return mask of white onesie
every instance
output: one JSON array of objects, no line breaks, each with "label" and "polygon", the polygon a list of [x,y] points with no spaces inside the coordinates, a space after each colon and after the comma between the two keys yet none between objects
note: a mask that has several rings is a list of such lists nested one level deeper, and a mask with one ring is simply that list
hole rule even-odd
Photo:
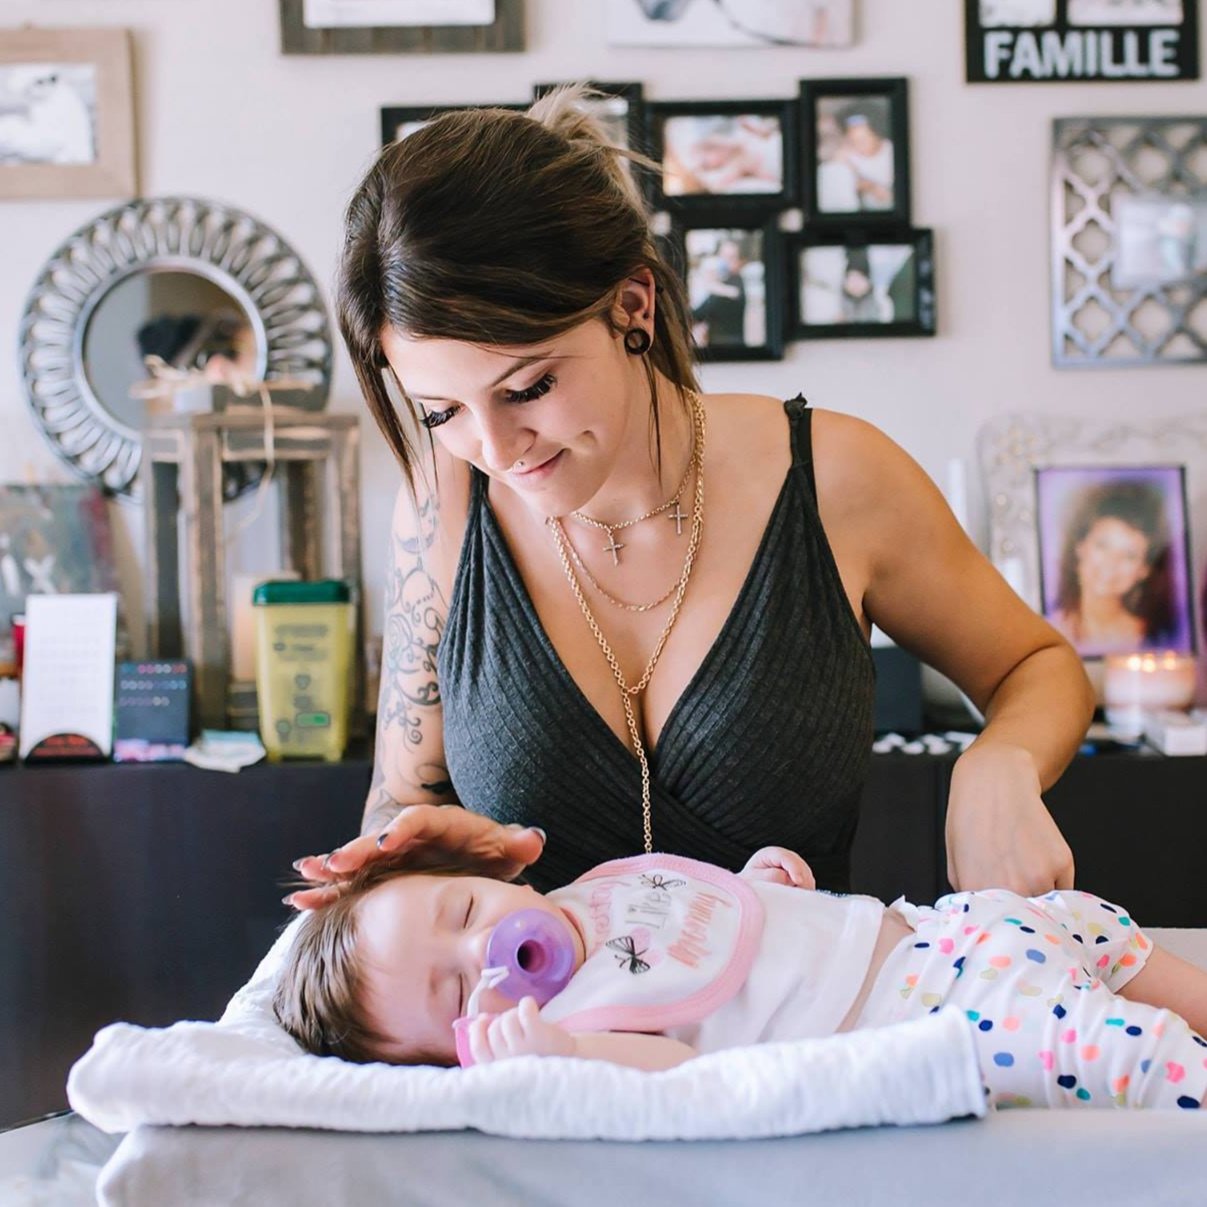
[{"label": "white onesie", "polygon": [[832,1035],[839,1028],[865,979],[885,908],[879,900],[862,896],[841,896],[742,878],[714,866],[675,856],[651,855],[606,863],[546,897],[572,917],[585,941],[587,958],[566,987],[542,1008],[543,1017],[577,1031],[634,1031],[666,1034],[704,1052],[768,1041]]}]

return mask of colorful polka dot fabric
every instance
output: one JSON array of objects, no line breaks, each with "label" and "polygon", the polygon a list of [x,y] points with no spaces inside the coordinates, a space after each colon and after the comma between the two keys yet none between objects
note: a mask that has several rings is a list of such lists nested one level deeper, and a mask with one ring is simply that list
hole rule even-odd
[{"label": "colorful polka dot fabric", "polygon": [[995,1107],[1166,1107],[1198,1109],[1207,1089],[1207,1043],[1176,1014],[1119,997],[1116,992],[1141,970],[1153,947],[1125,910],[1088,893],[1066,890],[1028,899],[1002,890],[952,893],[927,908],[896,901],[893,906],[916,930],[887,957],[857,1025],[874,1026],[905,1020],[950,1004],[963,1009],[972,1030],[989,1101]]}]

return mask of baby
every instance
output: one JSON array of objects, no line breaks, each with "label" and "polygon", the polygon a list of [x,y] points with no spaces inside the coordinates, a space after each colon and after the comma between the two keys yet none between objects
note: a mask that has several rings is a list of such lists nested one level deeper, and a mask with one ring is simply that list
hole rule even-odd
[{"label": "baby", "polygon": [[[1207,973],[1153,946],[1123,909],[1082,891],[1060,891],[1029,899],[1000,889],[948,894],[931,907],[814,891],[813,876],[801,856],[774,846],[757,851],[740,874],[676,856],[653,855],[609,862],[545,897],[525,886],[448,871],[411,873],[385,862],[368,866],[337,900],[304,917],[276,987],[274,1006],[280,1023],[309,1051],[357,1061],[457,1064],[453,1022],[466,1015],[471,998],[485,1010],[464,1025],[463,1063],[484,1063],[522,1055],[577,1056],[658,1071],[709,1051],[755,1043],[820,1036],[903,1021],[950,1005],[965,1011],[991,1106],[1201,1107],[1207,1090],[1207,1043],[1193,1029],[1207,1030]],[[530,996],[517,1003],[482,987],[488,939],[502,918],[533,908],[569,925],[574,973],[542,1008]]]}]

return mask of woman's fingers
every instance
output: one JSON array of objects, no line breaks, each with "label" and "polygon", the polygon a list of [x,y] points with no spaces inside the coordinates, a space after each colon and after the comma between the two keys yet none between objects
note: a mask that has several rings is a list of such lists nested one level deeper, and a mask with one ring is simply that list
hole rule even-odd
[{"label": "woman's fingers", "polygon": [[[453,861],[506,879],[516,875],[540,856],[544,846],[544,833],[538,827],[504,826],[490,818],[459,807],[417,805],[404,808],[373,841],[382,852],[395,854],[406,851],[414,855],[417,865]],[[345,860],[332,857],[332,866],[341,867]]]},{"label": "woman's fingers", "polygon": [[331,903],[338,898],[342,888],[337,884],[332,883],[309,888],[298,890],[283,898],[284,903],[300,911],[321,908]]}]

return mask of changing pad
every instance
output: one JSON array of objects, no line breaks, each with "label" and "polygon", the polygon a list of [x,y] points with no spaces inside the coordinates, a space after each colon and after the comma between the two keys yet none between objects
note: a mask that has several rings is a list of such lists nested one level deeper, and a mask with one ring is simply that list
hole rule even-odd
[{"label": "changing pad", "polygon": [[657,1074],[581,1059],[524,1057],[466,1070],[351,1063],[304,1053],[276,1021],[271,1008],[273,980],[297,926],[287,928],[217,1022],[181,1022],[162,1030],[117,1023],[103,1029],[68,1077],[68,1098],[76,1111],[107,1132],[128,1131],[140,1125],[255,1125],[371,1132],[409,1132],[467,1129],[518,1138],[644,1140],[776,1137],[864,1125],[934,1123],[987,1111],[971,1033],[962,1011],[950,1008],[894,1027],[721,1051]]}]

